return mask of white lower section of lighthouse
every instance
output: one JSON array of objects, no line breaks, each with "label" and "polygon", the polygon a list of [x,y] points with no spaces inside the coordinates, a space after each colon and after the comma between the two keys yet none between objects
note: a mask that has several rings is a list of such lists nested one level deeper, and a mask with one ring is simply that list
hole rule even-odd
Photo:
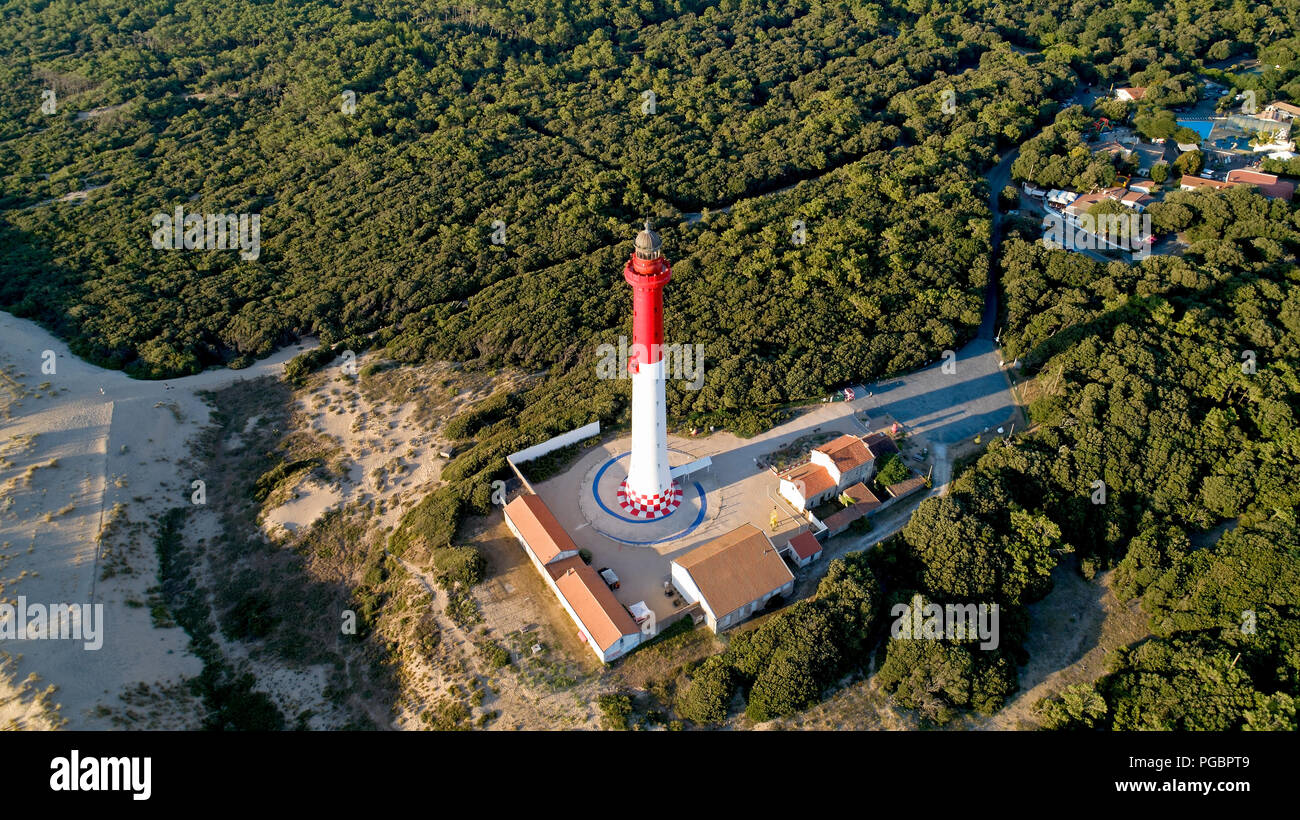
[{"label": "white lower section of lighthouse", "polygon": [[632,376],[632,438],[630,462],[627,476],[620,491],[620,505],[634,516],[650,520],[668,515],[679,506],[682,494],[680,488],[672,481],[668,456],[666,417],[665,367],[662,359],[652,364],[642,364]]}]

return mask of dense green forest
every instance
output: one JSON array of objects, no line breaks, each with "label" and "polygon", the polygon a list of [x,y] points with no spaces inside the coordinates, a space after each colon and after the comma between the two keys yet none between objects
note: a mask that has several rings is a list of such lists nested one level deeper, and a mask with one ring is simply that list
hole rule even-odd
[{"label": "dense green forest", "polygon": [[[1097,684],[1043,705],[1048,725],[1093,725],[1120,729],[1185,728],[1297,728],[1293,697],[1300,691],[1300,637],[1294,616],[1300,603],[1300,436],[1295,409],[1300,386],[1299,211],[1284,201],[1269,201],[1248,190],[1233,189],[1215,194],[1183,195],[1155,209],[1177,209],[1193,245],[1183,258],[1153,257],[1137,267],[1098,262],[1013,241],[1002,258],[1012,334],[1007,349],[1038,371],[1043,393],[1030,407],[1040,432],[992,451],[957,483],[977,487],[981,505],[1002,495],[1055,523],[1079,553],[1084,574],[1116,566],[1116,594],[1140,600],[1154,636],[1109,659],[1108,675]],[[1096,480],[1106,482],[1105,503],[1093,503]]]},{"label": "dense green forest", "polygon": [[[1034,432],[994,442],[975,464],[958,475],[948,495],[924,500],[900,535],[870,553],[855,590],[826,582],[813,600],[832,612],[859,598],[885,610],[918,594],[935,603],[997,602],[1001,608],[1001,641],[994,651],[978,649],[978,641],[893,640],[878,621],[875,640],[846,643],[820,636],[834,631],[813,609],[791,609],[699,667],[680,701],[683,716],[706,722],[722,721],[736,688],[748,691],[749,714],[757,720],[791,713],[817,700],[847,670],[864,669],[878,646],[877,680],[894,702],[933,724],[945,724],[963,709],[993,713],[1017,690],[1030,605],[1052,591],[1052,570],[1071,552],[1085,577],[1114,568],[1113,590],[1122,600],[1137,598],[1150,618],[1151,637],[1108,657],[1106,675],[1095,685],[1078,685],[1039,706],[1044,725],[1054,728],[1177,729],[1297,729],[1295,699],[1300,691],[1300,522],[1300,432],[1295,409],[1300,387],[1300,209],[1239,188],[1218,193],[1196,193],[1164,207],[1191,210],[1191,248],[1184,257],[1152,257],[1138,266],[1095,261],[1013,236],[1005,245],[1000,270],[1006,302],[1005,348],[1035,374]],[[763,646],[763,658],[800,664],[782,677],[791,688],[776,695],[758,686],[751,645]],[[861,561],[832,564],[828,582]]]},{"label": "dense green forest", "polygon": [[[985,596],[1011,607],[1042,598],[1057,556],[1076,550],[1084,576],[1115,567],[1114,590],[1123,599],[1139,598],[1153,636],[1107,658],[1107,674],[1095,686],[1079,685],[1040,705],[1044,726],[1129,729],[1297,729],[1294,699],[1300,689],[1300,637],[1294,616],[1300,604],[1300,436],[1295,413],[1300,357],[1300,289],[1297,284],[1300,217],[1294,207],[1237,188],[1220,193],[1192,195],[1164,207],[1190,210],[1192,247],[1183,258],[1153,257],[1137,267],[1096,261],[1019,240],[1009,241],[1002,261],[1009,330],[1008,352],[1025,358],[1042,391],[1030,408],[1038,432],[994,447],[955,482],[951,497],[924,502],[877,574],[888,583],[923,588],[940,601]],[[1015,688],[1014,668],[967,646],[938,647],[891,641],[880,676],[899,702],[941,722],[961,707],[994,708]],[[905,663],[891,669],[897,651]],[[1098,504],[1098,480],[1106,484]]]},{"label": "dense green forest", "polygon": [[[1293,7],[1210,0],[1097,2],[1083,15],[1062,0],[551,2],[278,2],[233,5],[204,0],[5,0],[0,35],[0,307],[50,326],[86,359],[145,378],[175,377],[215,365],[240,367],[308,333],[335,351],[371,347],[402,363],[444,359],[546,374],[508,413],[485,412],[451,426],[468,444],[442,473],[447,483],[407,515],[390,543],[398,553],[415,539],[448,546],[465,512],[485,512],[506,453],[593,420],[624,421],[627,385],[595,378],[595,347],[629,331],[622,267],[639,221],[655,219],[675,271],[666,309],[668,341],[705,344],[706,380],[698,392],[670,383],[669,410],[678,422],[713,417],[744,434],[761,429],[783,405],[924,363],[974,333],[991,270],[1002,273],[1007,351],[1040,373],[1035,434],[992,449],[867,567],[843,567],[817,606],[799,607],[761,637],[762,664],[743,644],[711,664],[715,695],[742,692],[757,719],[804,707],[870,654],[861,642],[827,655],[815,640],[876,623],[871,608],[921,594],[934,601],[981,595],[1004,604],[1009,637],[994,654],[958,645],[886,646],[881,678],[900,703],[941,722],[961,708],[995,709],[1014,688],[1025,606],[1049,592],[1051,567],[1072,550],[1086,575],[1115,565],[1152,616],[1156,637],[1125,655],[1097,687],[1052,707],[1052,725],[1260,725],[1286,720],[1296,685],[1296,643],[1277,621],[1295,605],[1295,502],[1296,209],[1249,193],[1177,195],[1151,211],[1159,229],[1187,231],[1188,256],[1107,266],[1012,239],[992,267],[986,168],[1047,125],[1016,161],[1016,177],[1103,183],[1116,169],[1079,153],[1078,133],[1093,112],[1059,109],[1081,84],[1149,84],[1158,89],[1140,118],[1182,103],[1205,63],[1255,53],[1266,67],[1233,84],[1300,99],[1300,13]],[[181,207],[199,213],[261,213],[262,254],[251,262],[230,251],[171,252],[150,246],[151,216]],[[1235,706],[1215,715],[1152,698],[1147,678],[1162,675],[1176,688],[1230,686]],[[1264,580],[1212,583],[1245,554],[1278,569]],[[1234,644],[1225,620],[1252,593],[1259,632]],[[1239,525],[1208,546],[1182,546],[1223,521]],[[686,692],[702,720],[717,720],[716,700]],[[1110,488],[1106,505],[1090,503],[1093,480]],[[293,374],[326,363],[320,354],[294,362]],[[790,241],[795,219],[808,226],[805,245]],[[1242,351],[1255,352],[1256,373],[1241,373]],[[49,89],[58,108],[40,110]]]}]

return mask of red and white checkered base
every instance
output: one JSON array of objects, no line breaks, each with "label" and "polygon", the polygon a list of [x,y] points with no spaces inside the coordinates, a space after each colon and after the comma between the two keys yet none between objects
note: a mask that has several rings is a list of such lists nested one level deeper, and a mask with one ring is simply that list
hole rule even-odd
[{"label": "red and white checkered base", "polygon": [[617,494],[619,504],[625,513],[633,517],[649,521],[664,518],[676,510],[682,502],[683,489],[674,481],[664,492],[648,496],[637,493],[628,488],[625,482],[620,483]]}]

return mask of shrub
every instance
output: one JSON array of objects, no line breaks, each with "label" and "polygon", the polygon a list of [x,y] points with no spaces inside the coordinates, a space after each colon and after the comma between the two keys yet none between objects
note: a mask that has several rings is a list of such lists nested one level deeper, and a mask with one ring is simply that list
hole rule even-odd
[{"label": "shrub", "polygon": [[472,596],[463,587],[455,587],[448,590],[448,600],[445,610],[446,614],[461,628],[468,628],[483,621],[482,614]]},{"label": "shrub", "polygon": [[415,540],[423,540],[433,547],[449,546],[461,519],[464,503],[455,487],[446,484],[427,496],[405,514],[389,541],[389,550],[399,558]]},{"label": "shrub", "polygon": [[679,696],[676,706],[678,713],[687,719],[699,724],[707,725],[719,723],[726,719],[731,702],[735,695],[737,685],[736,676],[725,654],[709,657],[696,671],[688,687]]},{"label": "shrub", "polygon": [[877,481],[883,486],[893,485],[905,480],[910,476],[911,471],[897,454],[889,453],[881,461],[877,477]]},{"label": "shrub", "polygon": [[452,584],[459,583],[466,586],[473,586],[483,579],[486,568],[486,562],[483,556],[476,548],[468,546],[451,546],[437,549],[432,553],[431,563],[441,583],[444,581]]},{"label": "shrub", "polygon": [[871,637],[876,616],[878,588],[865,552],[832,561],[814,599],[797,603],[766,621],[758,628],[737,634],[726,651],[705,660],[696,670],[686,688],[677,698],[677,712],[695,723],[714,724],[725,720],[737,690],[748,690],[746,714],[759,722],[790,714],[816,702],[835,681],[865,661],[871,646]]},{"label": "shrub", "polygon": [[624,694],[615,694],[611,693],[599,696],[597,703],[602,716],[602,723],[606,729],[623,731],[629,729],[629,718],[633,712],[630,697]]},{"label": "shrub", "polygon": [[494,641],[486,640],[478,643],[477,647],[480,655],[493,669],[499,669],[509,665],[512,661],[509,651]]},{"label": "shrub", "polygon": [[313,467],[318,463],[318,459],[305,459],[291,462],[280,462],[257,479],[252,490],[252,496],[255,501],[262,502],[278,487],[293,475],[301,470]]}]

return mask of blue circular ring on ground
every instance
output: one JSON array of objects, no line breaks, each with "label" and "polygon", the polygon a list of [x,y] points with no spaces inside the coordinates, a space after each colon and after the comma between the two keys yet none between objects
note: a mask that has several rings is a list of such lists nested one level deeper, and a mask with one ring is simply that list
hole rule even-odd
[{"label": "blue circular ring on ground", "polygon": [[[705,491],[700,483],[692,482],[700,502],[700,509],[694,521],[681,531],[658,539],[643,541],[636,541],[620,538],[605,532],[598,527],[592,526],[602,535],[620,543],[637,546],[647,546],[661,543],[679,538],[688,534],[697,528],[704,520],[707,510],[707,500]],[[630,456],[630,452],[610,458],[598,471],[594,478],[592,487],[593,498],[603,512],[619,520],[627,523],[642,524],[662,522],[676,512],[675,510],[667,516],[658,519],[645,521],[628,518],[614,512],[603,502],[598,493],[599,482],[608,468],[621,458]]]},{"label": "blue circular ring on ground", "polygon": [[[622,538],[610,534],[593,525],[594,529],[603,536],[620,543],[635,546],[649,546],[663,543],[683,537],[696,529],[704,520],[707,510],[706,494],[703,488],[697,481],[692,484],[700,500],[700,509],[694,521],[688,526],[680,531],[658,539],[642,541],[636,541]],[[607,510],[604,504],[600,504],[602,508]],[[638,523],[652,523],[650,522],[634,522]],[[661,521],[665,519],[657,519]]]}]

